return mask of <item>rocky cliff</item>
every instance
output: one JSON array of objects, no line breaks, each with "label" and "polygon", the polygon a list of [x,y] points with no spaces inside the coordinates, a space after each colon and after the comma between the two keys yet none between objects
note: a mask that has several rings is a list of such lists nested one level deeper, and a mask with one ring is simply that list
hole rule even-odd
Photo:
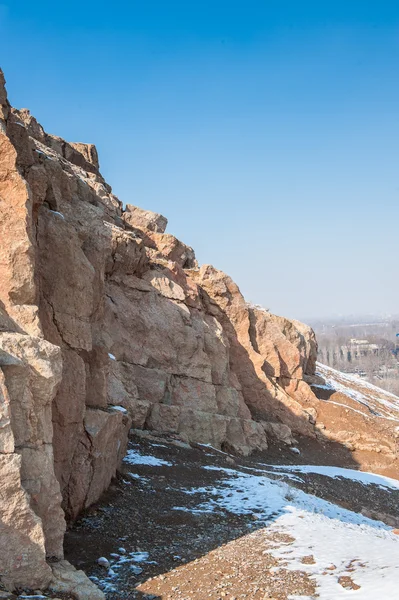
[{"label": "rocky cliff", "polygon": [[[61,560],[65,522],[96,501],[109,484],[124,455],[130,428],[156,430],[244,455],[267,448],[269,438],[289,445],[296,434],[319,440],[325,435],[317,425],[319,401],[309,385],[320,380],[314,377],[317,351],[315,336],[309,327],[248,305],[231,278],[211,266],[198,266],[193,249],[166,232],[165,217],[119,201],[101,175],[94,145],[68,142],[47,133],[28,111],[10,108],[0,71],[0,499],[0,578],[5,585],[38,588],[48,584],[52,575],[45,557]],[[330,426],[329,439],[340,440],[341,429]]]}]

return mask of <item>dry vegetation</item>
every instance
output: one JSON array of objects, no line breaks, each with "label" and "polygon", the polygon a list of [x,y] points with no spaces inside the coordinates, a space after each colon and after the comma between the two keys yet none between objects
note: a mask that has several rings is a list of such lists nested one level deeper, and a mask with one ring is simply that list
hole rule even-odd
[{"label": "dry vegetation", "polygon": [[358,374],[358,376],[394,394],[399,394],[399,355],[397,351],[399,340],[396,336],[399,331],[399,320],[396,316],[382,320],[371,317],[366,320],[349,319],[335,320],[314,323],[319,346],[319,361],[343,372]]}]

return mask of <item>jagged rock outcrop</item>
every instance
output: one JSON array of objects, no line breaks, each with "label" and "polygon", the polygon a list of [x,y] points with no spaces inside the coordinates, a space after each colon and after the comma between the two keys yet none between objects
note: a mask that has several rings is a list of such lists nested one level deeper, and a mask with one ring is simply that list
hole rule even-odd
[{"label": "jagged rock outcrop", "polygon": [[[94,145],[68,142],[47,133],[28,111],[12,109],[7,100],[3,77],[0,73],[0,467],[2,474],[0,492],[1,535],[0,540],[0,579],[8,586],[40,587],[48,584],[52,575],[45,556],[62,560],[63,512],[72,519],[98,499],[116,473],[125,452],[130,427],[152,429],[245,455],[268,447],[268,436],[290,445],[296,433],[319,440],[321,431],[316,426],[318,400],[311,389],[318,347],[311,328],[248,305],[231,278],[211,266],[198,266],[193,249],[164,231],[168,222],[163,216],[128,204],[125,209],[100,174],[97,152]],[[59,563],[58,576],[74,579],[64,564]]]}]

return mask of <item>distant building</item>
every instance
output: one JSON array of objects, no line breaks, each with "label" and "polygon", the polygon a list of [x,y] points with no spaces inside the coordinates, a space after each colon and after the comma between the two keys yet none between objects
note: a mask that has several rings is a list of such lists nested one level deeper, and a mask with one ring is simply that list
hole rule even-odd
[{"label": "distant building", "polygon": [[377,355],[380,349],[379,345],[374,343],[370,343],[368,340],[362,339],[351,338],[348,346],[341,347],[347,352],[349,362],[350,361],[363,356],[371,355],[369,354]]}]

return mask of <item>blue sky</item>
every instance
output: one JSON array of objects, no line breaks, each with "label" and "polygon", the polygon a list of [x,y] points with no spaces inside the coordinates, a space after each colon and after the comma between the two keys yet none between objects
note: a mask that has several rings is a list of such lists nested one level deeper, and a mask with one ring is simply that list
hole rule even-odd
[{"label": "blue sky", "polygon": [[200,263],[211,263],[232,275],[248,299],[290,317],[306,319],[342,314],[399,313],[397,264],[399,255],[399,3],[382,1],[216,0],[96,2],[0,1],[1,66],[5,72],[10,100],[15,107],[28,107],[48,131],[72,141],[94,142],[98,148],[103,173],[121,200],[164,213],[169,219],[168,230],[195,248]]}]

